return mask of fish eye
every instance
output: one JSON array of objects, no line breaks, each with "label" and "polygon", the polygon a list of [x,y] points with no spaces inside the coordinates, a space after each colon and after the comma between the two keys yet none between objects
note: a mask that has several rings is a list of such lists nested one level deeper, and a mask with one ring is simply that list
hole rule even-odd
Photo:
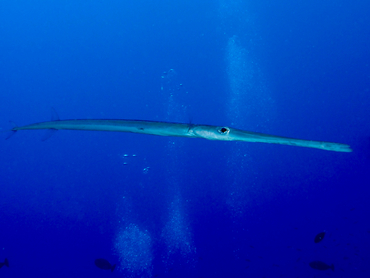
[{"label": "fish eye", "polygon": [[218,129],[218,132],[222,134],[228,134],[230,131],[231,130],[227,127],[222,127]]}]

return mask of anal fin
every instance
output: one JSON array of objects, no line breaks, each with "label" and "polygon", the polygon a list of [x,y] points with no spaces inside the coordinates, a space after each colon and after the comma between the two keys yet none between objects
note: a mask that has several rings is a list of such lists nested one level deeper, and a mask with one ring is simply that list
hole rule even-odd
[{"label": "anal fin", "polygon": [[57,130],[58,129],[47,129],[45,132],[44,136],[41,138],[41,141],[45,141],[51,137]]}]

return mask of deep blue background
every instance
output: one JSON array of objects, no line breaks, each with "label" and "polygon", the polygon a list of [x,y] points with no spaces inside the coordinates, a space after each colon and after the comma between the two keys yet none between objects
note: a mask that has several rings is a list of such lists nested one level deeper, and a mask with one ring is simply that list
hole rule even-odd
[{"label": "deep blue background", "polygon": [[[370,51],[370,4],[366,1],[244,1],[230,0],[210,1],[24,1],[1,1],[0,8],[0,118],[2,131],[11,128],[10,119],[19,125],[49,120],[51,107],[55,108],[63,119],[86,118],[131,119],[189,122],[219,125],[235,125],[248,130],[307,139],[340,142],[352,145],[353,153],[339,153],[277,145],[237,143],[100,132],[61,131],[45,142],[41,141],[42,131],[25,131],[0,144],[0,261],[9,258],[10,268],[0,268],[1,277],[324,277],[368,277],[370,256],[369,190],[370,180]],[[93,261],[100,256],[119,266],[113,273],[96,268]],[[308,262],[318,260],[335,265],[335,272],[310,269]],[[313,244],[314,235],[325,230],[327,235],[321,243]]]}]

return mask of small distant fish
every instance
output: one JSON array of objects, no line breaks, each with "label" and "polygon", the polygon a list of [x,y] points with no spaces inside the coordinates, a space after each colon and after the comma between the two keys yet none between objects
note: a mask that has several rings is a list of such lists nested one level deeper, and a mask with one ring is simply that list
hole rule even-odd
[{"label": "small distant fish", "polygon": [[98,268],[106,270],[111,270],[113,272],[116,266],[116,264],[112,265],[106,260],[101,258],[95,260],[95,264]]},{"label": "small distant fish", "polygon": [[9,263],[7,258],[6,257],[3,263],[0,262],[0,267],[1,269],[4,265],[8,267],[9,267]]},{"label": "small distant fish", "polygon": [[314,239],[314,242],[317,243],[321,242],[323,239],[325,235],[325,232],[320,232],[322,233],[317,234]]},{"label": "small distant fish", "polygon": [[310,262],[309,264],[311,268],[319,270],[325,270],[332,269],[330,270],[334,271],[334,265],[329,265],[323,262],[319,261],[312,261],[314,262]]}]

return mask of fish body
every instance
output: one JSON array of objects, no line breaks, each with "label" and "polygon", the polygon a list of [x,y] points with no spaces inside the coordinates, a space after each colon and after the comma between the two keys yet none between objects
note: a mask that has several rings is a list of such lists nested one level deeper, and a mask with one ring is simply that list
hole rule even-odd
[{"label": "fish body", "polygon": [[334,271],[334,266],[333,264],[329,265],[323,262],[319,261],[312,261],[314,262],[310,262],[309,264],[311,268],[319,270],[325,270],[332,269],[330,270]]},{"label": "fish body", "polygon": [[325,232],[320,232],[322,233],[317,234],[314,239],[314,242],[317,243],[321,242],[323,239],[325,235]]},{"label": "fish body", "polygon": [[98,268],[106,270],[111,270],[111,272],[113,272],[116,266],[116,264],[112,265],[105,259],[100,258],[95,260],[95,264]]},{"label": "fish body", "polygon": [[194,138],[201,138],[210,140],[229,141],[258,142],[261,143],[269,143],[296,146],[314,148],[331,151],[342,152],[351,152],[351,147],[345,144],[318,141],[306,140],[283,137],[260,133],[252,132],[223,126],[201,125],[153,121],[131,120],[111,120],[81,119],[79,120],[60,120],[37,123],[19,127],[15,127],[11,130],[13,135],[16,131],[23,130],[37,130],[41,129],[52,130],[81,130],[100,131],[123,132],[146,134],[162,136],[172,136]]}]

